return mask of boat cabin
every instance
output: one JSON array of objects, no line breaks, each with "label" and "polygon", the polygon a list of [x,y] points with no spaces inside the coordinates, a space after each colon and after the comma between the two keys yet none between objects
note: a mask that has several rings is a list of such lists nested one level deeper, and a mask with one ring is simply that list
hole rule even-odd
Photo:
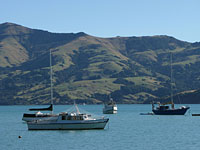
[{"label": "boat cabin", "polygon": [[168,110],[169,108],[169,106],[166,106],[165,105],[157,107],[158,110]]},{"label": "boat cabin", "polygon": [[90,120],[88,119],[92,116],[90,115],[84,114],[70,113],[62,113],[58,116],[61,116],[61,120]]}]

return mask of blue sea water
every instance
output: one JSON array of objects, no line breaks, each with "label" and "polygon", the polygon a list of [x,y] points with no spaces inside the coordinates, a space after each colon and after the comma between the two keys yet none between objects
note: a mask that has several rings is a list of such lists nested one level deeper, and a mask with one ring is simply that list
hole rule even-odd
[{"label": "blue sea water", "polygon": [[[151,112],[151,105],[118,105],[118,114],[105,115],[110,118],[109,123],[104,130],[62,131],[28,131],[26,123],[21,121],[23,113],[28,112],[27,109],[34,106],[0,106],[0,150],[70,150],[122,150],[170,150],[196,150],[200,148],[200,141],[199,143],[200,135],[200,116],[191,116],[192,113],[200,113],[200,105],[188,105],[191,107],[185,116],[172,116],[140,115],[141,112]],[[102,115],[102,105],[87,105],[83,106],[79,106],[80,108],[97,115]],[[58,105],[60,106],[55,106],[56,113],[66,110],[71,106]],[[22,136],[22,138],[18,138],[18,136]]]}]

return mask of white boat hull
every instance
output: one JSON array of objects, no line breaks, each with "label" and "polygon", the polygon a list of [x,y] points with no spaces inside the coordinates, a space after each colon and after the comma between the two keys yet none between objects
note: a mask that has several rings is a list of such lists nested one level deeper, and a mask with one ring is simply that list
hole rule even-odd
[{"label": "white boat hull", "polygon": [[40,122],[27,122],[28,128],[30,130],[81,130],[98,129],[104,129],[109,119],[99,119],[99,120],[77,121],[67,121],[60,123],[55,121],[47,122],[44,121]]},{"label": "white boat hull", "polygon": [[48,117],[23,117],[22,120],[28,122],[39,120],[53,120],[57,119],[57,116],[52,117],[52,116]]},{"label": "white boat hull", "polygon": [[116,114],[118,112],[114,110],[103,110],[103,113],[106,114]]},{"label": "white boat hull", "polygon": [[103,113],[106,114],[113,114],[117,113],[117,106],[107,106],[103,108]]}]

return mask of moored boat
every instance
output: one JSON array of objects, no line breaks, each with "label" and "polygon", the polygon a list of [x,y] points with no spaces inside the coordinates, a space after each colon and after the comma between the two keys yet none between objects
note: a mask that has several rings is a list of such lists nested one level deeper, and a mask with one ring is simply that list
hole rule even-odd
[{"label": "moored boat", "polygon": [[58,115],[57,118],[48,120],[39,120],[28,122],[27,123],[28,129],[31,130],[81,130],[98,129],[104,129],[109,120],[108,118],[100,117],[101,118],[96,118],[92,117],[92,115],[84,113],[80,113],[77,106],[75,106],[77,111],[75,112],[63,112]]},{"label": "moored boat", "polygon": [[[184,115],[190,107],[184,106],[179,107],[181,108],[176,108],[174,107],[173,94],[172,78],[172,52],[171,54],[170,61],[171,71],[171,101],[166,103],[162,103],[162,105],[160,102],[156,103],[159,105],[155,108],[154,106],[154,102],[152,102],[152,110],[155,115]],[[169,104],[171,104],[171,109],[169,105]]]},{"label": "moored boat", "polygon": [[140,113],[140,115],[154,115],[154,113],[152,112],[149,112],[145,113]]},{"label": "moored boat", "polygon": [[158,104],[158,107],[154,108],[154,104],[152,104],[152,108],[153,106],[152,110],[155,115],[184,115],[186,112],[190,107],[182,106],[179,108],[174,108],[174,104],[172,103],[171,109],[168,105],[164,104]]},{"label": "moored boat", "polygon": [[[47,108],[41,108],[41,110],[39,109],[38,107],[37,112],[33,113],[24,113],[22,119],[24,121],[33,121],[37,120],[41,119],[39,120],[43,119],[47,120],[54,119],[58,116],[58,114],[48,113],[42,113],[41,111],[48,111]],[[52,107],[52,105],[48,106],[51,107]],[[35,108],[34,110],[36,111]]]},{"label": "moored boat", "polygon": [[[32,121],[40,119],[44,119],[46,120],[53,119],[53,118],[58,116],[57,114],[53,114],[53,90],[52,75],[52,68],[51,53],[51,48],[50,51],[50,76],[51,92],[51,103],[49,107],[45,108],[30,108],[29,111],[35,111],[35,113],[24,113],[22,119],[24,121]],[[51,113],[43,113],[40,111],[51,111]]]},{"label": "moored boat", "polygon": [[104,104],[103,113],[106,114],[113,114],[117,113],[117,104],[114,102],[112,98],[111,98],[109,102]]},{"label": "moored boat", "polygon": [[200,116],[200,114],[192,114],[192,116]]}]

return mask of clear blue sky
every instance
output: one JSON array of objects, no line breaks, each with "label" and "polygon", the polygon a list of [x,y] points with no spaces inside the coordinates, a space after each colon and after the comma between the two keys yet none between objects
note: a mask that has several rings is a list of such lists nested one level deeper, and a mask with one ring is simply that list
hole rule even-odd
[{"label": "clear blue sky", "polygon": [[30,28],[46,30],[50,32],[75,33],[80,32],[84,32],[91,35],[101,37],[130,36],[141,36],[164,35],[172,36],[180,40],[191,42],[200,41],[200,0],[0,0],[0,23],[9,22],[19,24]]}]

